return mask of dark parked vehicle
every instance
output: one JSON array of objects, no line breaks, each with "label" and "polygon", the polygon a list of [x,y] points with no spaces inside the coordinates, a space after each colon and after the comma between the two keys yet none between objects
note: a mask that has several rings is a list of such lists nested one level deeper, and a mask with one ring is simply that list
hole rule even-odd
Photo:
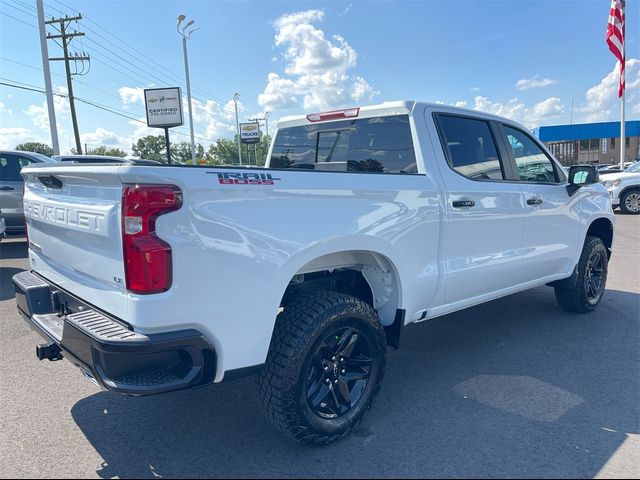
[{"label": "dark parked vehicle", "polygon": [[6,229],[7,233],[20,233],[24,231],[25,225],[22,196],[23,196],[24,184],[23,180],[20,174],[22,168],[33,163],[51,163],[56,161],[51,158],[34,152],[16,151],[0,151],[0,209],[3,213],[6,225]]}]

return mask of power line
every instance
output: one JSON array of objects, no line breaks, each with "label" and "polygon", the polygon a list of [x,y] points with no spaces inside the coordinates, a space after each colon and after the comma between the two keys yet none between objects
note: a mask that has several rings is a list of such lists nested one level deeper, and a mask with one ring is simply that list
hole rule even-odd
[{"label": "power line", "polygon": [[3,3],[11,7],[24,14],[37,18],[33,11],[24,10],[24,9],[14,3],[10,3],[5,0],[2,0],[2,4]]},{"label": "power line", "polygon": [[[149,61],[159,66],[173,77],[178,80],[179,86],[184,87],[185,83],[175,74],[165,67],[149,58],[141,52],[122,40],[88,17],[84,16],[83,19],[88,21],[94,24],[125,45]],[[106,62],[104,56],[101,61],[96,59],[98,62],[136,82],[143,83],[149,81],[161,84],[166,81],[150,74],[142,74],[147,79],[143,82],[138,79]],[[210,98],[215,101],[220,105],[220,111],[232,114],[233,110],[225,101],[213,96],[194,85],[192,85],[193,90],[196,90],[207,99]],[[137,70],[139,66],[127,60],[123,57],[90,38],[86,39],[115,57],[117,57],[125,62]],[[121,49],[105,37],[89,27],[84,26],[85,30],[92,32],[115,47]],[[38,28],[36,26],[4,12],[0,12],[5,15],[29,26],[33,28]],[[123,68],[128,69],[125,65],[109,57],[108,60]],[[76,12],[78,11],[56,0],[53,0],[72,11]],[[50,8],[62,14],[66,14],[65,12],[49,5]],[[20,0],[14,0],[29,8],[34,9]],[[153,67],[156,72],[160,72],[157,68]],[[201,100],[194,98],[204,104]],[[7,0],[2,0],[4,4]],[[170,79],[172,83],[175,80]],[[149,64],[143,60],[144,63]],[[22,12],[28,14],[27,12]]]},{"label": "power line", "polygon": [[[118,111],[112,108],[92,101],[77,97],[75,97],[75,100],[119,116],[136,122],[141,124],[146,125],[146,122],[140,119]],[[0,77],[0,84],[4,86],[42,93],[46,93],[44,89],[36,86],[13,80]],[[64,98],[68,98],[69,94],[58,92],[53,92],[53,95]],[[172,133],[174,133],[186,137],[190,137],[189,133],[182,132],[174,129]],[[216,141],[209,138],[195,136],[200,140],[211,142]],[[14,82],[12,83],[5,83],[7,82]]]},{"label": "power line", "polygon": [[[181,86],[184,86],[183,80],[170,70],[161,64],[155,61],[131,45],[112,33],[108,30],[90,18],[85,15],[84,18],[126,46],[131,50],[134,51],[147,60],[158,66],[167,72],[172,77],[181,82]],[[226,105],[227,101],[221,99],[192,84],[192,89],[200,92],[200,95],[210,98],[221,104],[222,108],[226,110],[229,114],[234,112],[229,108],[227,110]],[[57,0],[53,0],[58,4],[72,11],[78,11]],[[86,29],[91,31],[106,40],[109,41],[92,29],[86,26]],[[110,43],[115,46],[111,41]]]},{"label": "power line", "polygon": [[[92,89],[119,100],[123,100],[120,96],[89,84],[85,82],[75,78],[74,82],[78,83],[91,89]],[[4,57],[0,56],[0,60],[8,61],[8,62],[23,66],[24,67],[42,72],[42,68],[37,67],[20,62]],[[52,72],[52,75],[59,77],[65,77],[65,75],[60,74]]]},{"label": "power line", "polygon": [[0,11],[0,15],[1,14],[31,27],[37,29],[38,27],[30,23],[20,19],[7,13],[3,11]]}]

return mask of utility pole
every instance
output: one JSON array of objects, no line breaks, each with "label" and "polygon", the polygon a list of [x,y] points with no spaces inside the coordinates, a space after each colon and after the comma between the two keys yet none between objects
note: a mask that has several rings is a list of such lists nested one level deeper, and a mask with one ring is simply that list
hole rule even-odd
[{"label": "utility pole", "polygon": [[[258,123],[258,127],[260,127],[260,123],[261,121],[265,121],[266,130],[266,134],[268,137],[268,120],[270,113],[269,111],[265,112],[263,117],[259,117],[251,118],[248,120],[250,121]],[[257,144],[254,144],[254,160],[257,166]]]},{"label": "utility pole", "polygon": [[48,58],[48,51],[46,37],[46,29],[44,17],[44,13],[43,0],[37,0],[37,13],[38,19],[42,61],[45,84],[50,131],[51,135],[52,147],[54,155],[59,155],[60,153],[57,130],[57,127],[53,97],[50,69]]},{"label": "utility pole", "polygon": [[73,38],[86,35],[82,32],[75,31],[72,33],[67,33],[68,24],[73,21],[77,21],[82,19],[82,15],[78,13],[78,16],[72,17],[65,16],[64,18],[53,19],[43,22],[46,24],[59,24],[59,28],[56,27],[60,33],[56,35],[47,34],[47,38],[52,40],[61,39],[64,57],[49,58],[50,61],[64,61],[67,79],[68,95],[76,145],[77,154],[82,154],[82,147],[78,128],[72,84],[72,76],[69,61],[89,61],[90,57],[86,54],[69,56],[68,48],[70,43]]}]

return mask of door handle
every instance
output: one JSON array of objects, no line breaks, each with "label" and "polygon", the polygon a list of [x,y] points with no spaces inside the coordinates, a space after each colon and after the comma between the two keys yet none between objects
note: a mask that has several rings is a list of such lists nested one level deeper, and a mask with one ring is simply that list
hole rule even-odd
[{"label": "door handle", "polygon": [[532,198],[527,200],[527,204],[530,205],[541,205],[543,202],[542,198],[536,197],[537,198]]},{"label": "door handle", "polygon": [[0,191],[11,191],[16,190],[12,187],[8,186],[2,186],[1,188],[0,186]]},{"label": "door handle", "polygon": [[463,200],[459,201],[453,201],[451,205],[455,208],[470,208],[475,206],[475,202],[471,200]]}]

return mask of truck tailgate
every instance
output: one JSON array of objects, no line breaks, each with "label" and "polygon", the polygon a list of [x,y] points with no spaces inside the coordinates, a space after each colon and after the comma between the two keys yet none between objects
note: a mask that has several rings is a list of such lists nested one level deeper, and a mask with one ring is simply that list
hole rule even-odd
[{"label": "truck tailgate", "polygon": [[52,166],[27,168],[23,172],[25,183],[24,208],[28,227],[31,269],[69,292],[82,298],[87,302],[120,318],[126,318],[127,298],[125,289],[120,207],[122,194],[122,186],[118,173],[118,166],[73,166]]}]

